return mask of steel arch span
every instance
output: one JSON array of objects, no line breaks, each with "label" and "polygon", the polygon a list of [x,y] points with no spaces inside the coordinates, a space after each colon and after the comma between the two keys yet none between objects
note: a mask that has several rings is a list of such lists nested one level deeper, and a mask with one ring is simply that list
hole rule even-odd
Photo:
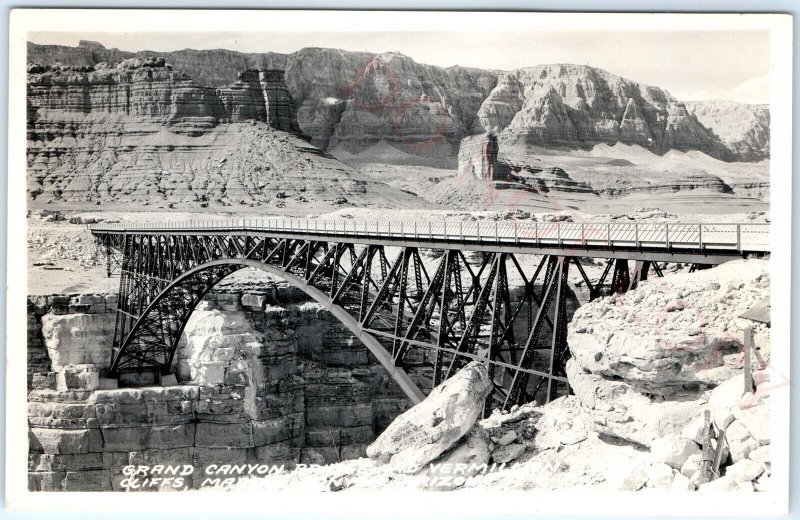
[{"label": "steel arch span", "polygon": [[328,310],[363,343],[392,376],[412,402],[416,403],[424,399],[424,394],[404,370],[394,365],[390,353],[371,335],[362,331],[357,321],[323,292],[293,274],[282,271],[278,268],[252,259],[233,259],[215,260],[195,267],[180,275],[164,287],[145,308],[142,316],[133,323],[127,335],[128,342],[115,349],[111,372],[130,370],[140,370],[152,364],[153,368],[163,371],[169,370],[184,328],[192,312],[209,290],[227,276],[243,268],[254,267],[281,278],[302,290]]},{"label": "steel arch span", "polygon": [[[566,281],[571,267],[577,270],[587,286],[590,298],[634,288],[651,270],[660,277],[659,261],[672,258],[669,248],[655,253],[603,239],[596,252],[588,241],[582,249],[546,241],[538,234],[533,244],[523,244],[516,235],[509,246],[495,231],[494,239],[477,236],[477,240],[458,239],[415,230],[407,237],[342,233],[335,225],[332,231],[236,226],[194,227],[190,224],[178,226],[128,229],[112,225],[91,230],[106,248],[109,274],[119,264],[121,276],[110,374],[150,370],[168,374],[187,320],[199,302],[220,280],[240,269],[253,266],[288,281],[325,307],[370,350],[414,403],[420,401],[426,393],[471,360],[487,362],[494,386],[486,408],[506,408],[532,400],[547,401],[570,391],[565,371],[569,289]],[[608,259],[600,279],[590,281],[577,255]],[[705,257],[702,250],[685,253],[716,264],[726,256]],[[720,255],[737,255],[736,249],[722,251]]]}]

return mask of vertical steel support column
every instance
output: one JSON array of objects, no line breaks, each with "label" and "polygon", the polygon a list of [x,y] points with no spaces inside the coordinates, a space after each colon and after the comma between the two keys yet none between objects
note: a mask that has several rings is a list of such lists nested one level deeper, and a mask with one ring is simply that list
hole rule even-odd
[{"label": "vertical steel support column", "polygon": [[[504,278],[506,274],[506,267],[507,253],[501,253],[498,258],[497,263],[497,275],[494,277],[491,298],[491,310],[489,336],[489,348],[487,352],[487,360],[494,360],[500,357],[500,346],[504,339],[498,335],[498,331],[500,324],[500,318],[501,302],[506,300],[505,296],[501,294],[504,289]],[[495,370],[495,364],[489,363],[487,369],[492,388],[484,403],[484,417],[490,414],[495,391],[495,384],[494,380]]]},{"label": "vertical steel support column", "polygon": [[520,401],[521,396],[526,390],[529,377],[529,373],[519,369],[527,369],[533,365],[534,357],[540,335],[548,314],[550,306],[554,296],[557,278],[556,274],[559,270],[559,258],[551,256],[547,258],[547,266],[544,283],[544,292],[540,301],[533,327],[530,331],[508,390],[507,396],[503,405],[503,409],[507,409]]},{"label": "vertical steel support column", "polygon": [[360,323],[366,311],[369,298],[369,287],[372,280],[372,266],[377,248],[377,246],[369,245],[367,247],[367,255],[362,276],[362,290],[359,308],[359,312],[358,317]]},{"label": "vertical steel support column", "polygon": [[[456,348],[457,352],[465,352],[472,353],[474,349],[487,306],[489,303],[491,289],[494,285],[494,281],[497,275],[499,256],[495,253],[489,253],[491,260],[491,266],[485,283],[481,289],[473,291],[477,296],[473,310]],[[445,378],[449,377],[455,371],[458,360],[458,354],[455,353],[448,367]],[[477,288],[480,284],[479,276],[475,276],[474,287]]]},{"label": "vertical steel support column", "polygon": [[615,262],[613,279],[612,280],[612,291],[617,294],[621,294],[627,291],[630,286],[630,275],[628,267],[628,260],[624,259],[617,259]]},{"label": "vertical steel support column", "polygon": [[557,397],[558,389],[558,385],[553,381],[552,376],[564,374],[563,357],[567,347],[566,339],[567,335],[566,295],[568,275],[568,270],[570,261],[570,257],[564,257],[559,259],[559,264],[556,281],[557,284],[553,331],[550,352],[550,364],[548,372],[550,376],[547,383],[547,403]]},{"label": "vertical steel support column", "polygon": [[453,268],[457,266],[458,251],[453,250],[449,250],[445,253],[444,276],[440,298],[440,315],[437,333],[437,349],[435,355],[433,374],[433,389],[441,383],[442,375],[443,348],[447,346],[447,333],[449,326],[449,309],[451,302],[453,293],[450,289]]},{"label": "vertical steel support column", "polygon": [[634,272],[629,282],[628,289],[629,290],[635,289],[640,281],[646,281],[651,263],[652,262],[648,261],[637,260],[634,264]]},{"label": "vertical steel support column", "polygon": [[[399,274],[399,291],[398,300],[396,308],[396,314],[394,334],[394,338],[392,342],[392,356],[396,356],[399,339],[403,326],[403,320],[406,300],[407,298],[408,272],[409,263],[412,253],[411,248],[403,248],[401,270]],[[391,299],[393,292],[389,294],[389,299]]]}]

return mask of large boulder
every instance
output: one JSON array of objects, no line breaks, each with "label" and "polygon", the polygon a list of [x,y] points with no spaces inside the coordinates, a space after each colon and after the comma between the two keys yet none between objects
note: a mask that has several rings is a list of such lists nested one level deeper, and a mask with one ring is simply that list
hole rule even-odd
[{"label": "large boulder", "polygon": [[428,477],[423,488],[437,490],[451,490],[462,486],[471,478],[480,473],[483,467],[488,464],[492,453],[490,447],[491,442],[488,433],[480,424],[476,424],[455,446],[445,452],[421,474]]},{"label": "large boulder", "polygon": [[91,364],[96,366],[100,369],[107,368],[112,354],[109,338],[114,335],[114,314],[47,314],[41,317],[42,329],[42,334],[54,371],[60,371],[69,365],[82,365]]},{"label": "large boulder", "polygon": [[415,467],[424,465],[434,460],[451,447],[471,429],[483,411],[485,400],[492,386],[488,374],[487,365],[474,360],[449,379],[434,389],[427,398],[395,419],[387,428],[366,450],[368,457],[381,462],[406,467]]},{"label": "large boulder", "polygon": [[675,434],[670,434],[653,441],[651,448],[651,455],[654,463],[664,463],[673,468],[680,470],[683,465],[691,455],[700,453],[700,446],[692,440],[687,439]]},{"label": "large boulder", "polygon": [[[644,282],[636,289],[625,294],[598,299],[576,310],[570,326],[569,344],[573,357],[584,370],[604,377],[624,380],[641,392],[660,397],[677,398],[706,387],[713,387],[741,373],[742,361],[740,354],[743,341],[742,327],[753,323],[736,317],[769,296],[768,264],[763,261],[745,260],[728,263],[702,272],[675,274],[662,279]],[[758,332],[765,327],[756,326]]]},{"label": "large boulder", "polygon": [[656,440],[667,434],[678,433],[694,418],[698,410],[704,404],[701,397],[699,401],[687,400],[654,400],[637,390],[627,382],[609,380],[597,375],[585,372],[576,361],[571,359],[567,362],[566,371],[571,386],[580,403],[586,427],[605,435],[649,447]]},{"label": "large boulder", "polygon": [[[698,444],[702,441],[702,412],[711,397],[712,416],[717,427],[725,428],[734,418],[732,408],[742,407],[743,327],[754,326],[760,358],[769,359],[769,335],[766,327],[737,317],[769,295],[768,263],[760,260],[741,260],[693,273],[680,273],[643,282],[634,290],[621,295],[597,299],[576,310],[570,323],[568,341],[572,357],[567,364],[567,376],[583,412],[586,425],[599,433],[620,438],[650,447],[654,441],[675,433]],[[754,436],[765,442],[766,432],[755,425],[762,411],[737,411],[743,423],[749,420]],[[672,461],[675,467],[682,467],[684,459]]]}]

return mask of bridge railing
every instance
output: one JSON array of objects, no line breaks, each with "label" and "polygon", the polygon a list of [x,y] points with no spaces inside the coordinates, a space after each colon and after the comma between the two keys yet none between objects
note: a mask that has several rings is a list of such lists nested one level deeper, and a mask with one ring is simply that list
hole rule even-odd
[{"label": "bridge railing", "polygon": [[304,219],[262,219],[240,218],[239,219],[173,222],[148,224],[128,223],[102,223],[89,226],[93,233],[112,232],[215,232],[238,231],[275,232],[322,235],[328,236],[387,237],[419,240],[454,241],[505,244],[593,247],[597,248],[636,247],[671,249],[720,249],[740,251],[769,251],[769,223],[660,223],[638,222],[552,222],[508,221],[387,221]]}]

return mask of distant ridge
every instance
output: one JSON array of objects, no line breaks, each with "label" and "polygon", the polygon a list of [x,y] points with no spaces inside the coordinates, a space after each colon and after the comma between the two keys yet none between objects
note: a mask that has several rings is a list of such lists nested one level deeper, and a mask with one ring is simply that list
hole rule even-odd
[{"label": "distant ridge", "polygon": [[532,147],[589,149],[596,144],[637,144],[661,155],[671,150],[697,150],[724,161],[757,161],[769,157],[769,108],[729,102],[724,104],[699,102],[683,103],[659,87],[644,85],[586,65],[552,64],[503,72],[456,66],[445,68],[421,64],[399,53],[376,54],[310,47],[290,54],[270,53],[243,53],[227,50],[185,50],[163,53],[149,51],[129,52],[106,48],[96,42],[83,41],[76,47],[28,43],[28,61],[36,63],[93,66],[102,62],[115,63],[127,58],[163,56],[174,68],[193,77],[199,84],[217,87],[235,82],[239,70],[275,68],[286,70],[286,84],[298,107],[299,128],[312,137],[312,142],[322,149],[339,149],[353,156],[383,141],[401,151],[422,159],[421,163],[443,162],[454,168],[461,138],[488,130],[497,132],[502,140]]}]

